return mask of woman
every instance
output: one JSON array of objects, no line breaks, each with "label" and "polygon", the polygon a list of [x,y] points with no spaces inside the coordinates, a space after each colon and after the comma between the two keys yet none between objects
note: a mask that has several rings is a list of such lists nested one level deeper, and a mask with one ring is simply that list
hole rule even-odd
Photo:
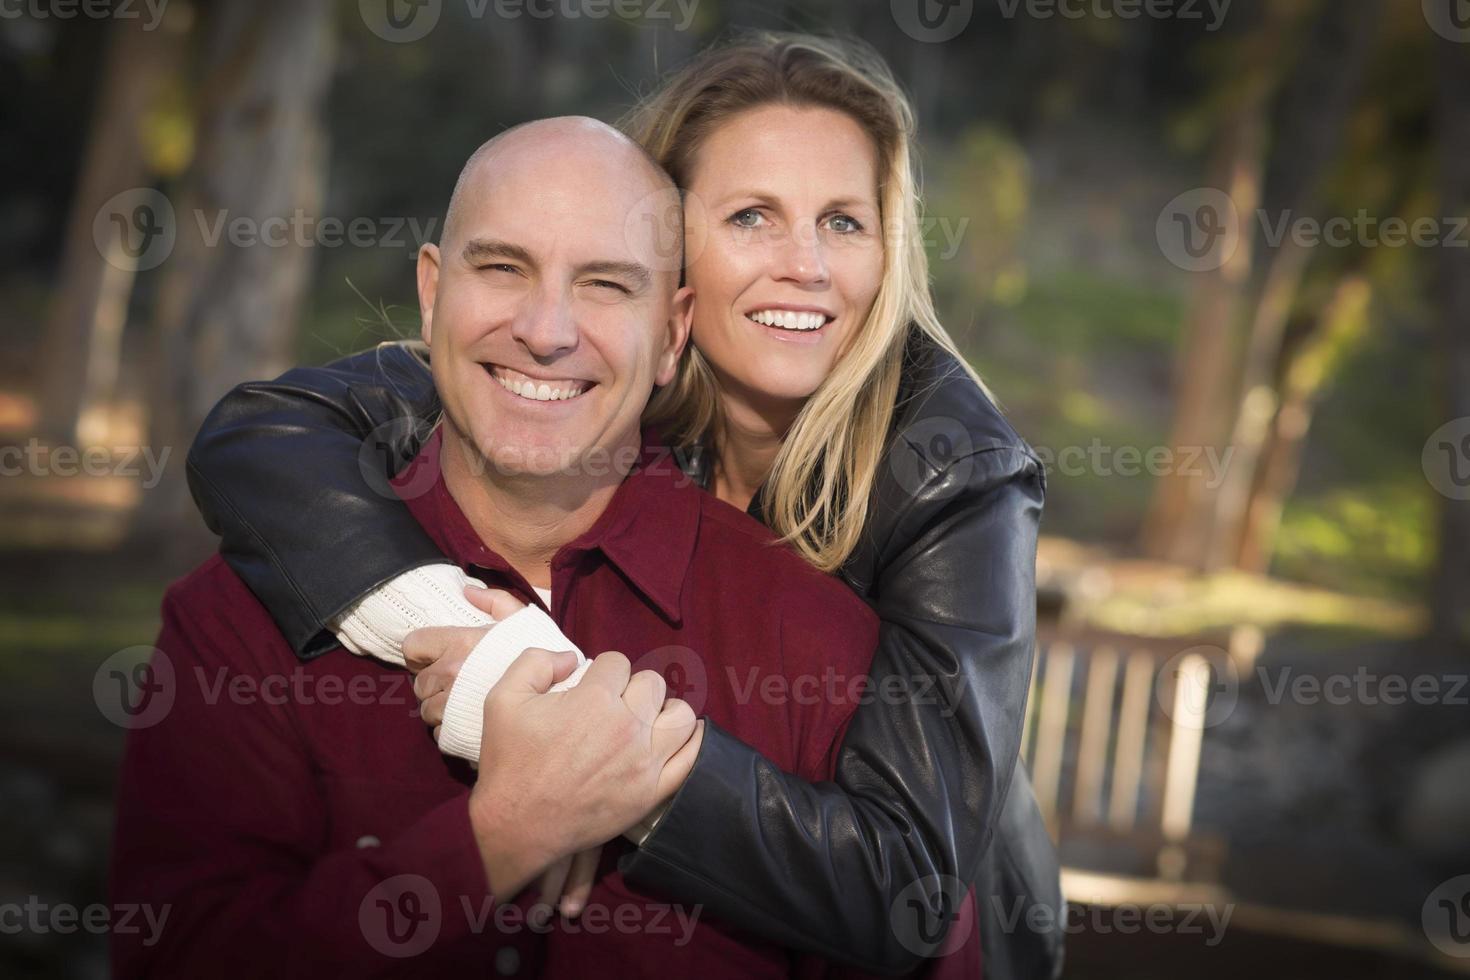
[{"label": "woman", "polygon": [[[909,696],[873,699],[859,708],[845,737],[835,784],[791,779],[746,745],[709,726],[692,774],[623,870],[632,883],[693,903],[776,942],[888,973],[920,962],[890,924],[890,913],[917,881],[939,875],[977,886],[986,975],[1041,976],[1060,964],[1060,931],[1037,935],[1015,927],[1015,895],[1057,903],[1054,857],[1024,777],[1012,786],[1034,642],[1034,554],[1045,487],[1043,466],[997,410],[938,322],[929,295],[911,158],[912,112],[881,59],[864,47],[799,36],[763,34],[708,51],[669,79],[624,124],[686,193],[685,281],[694,291],[692,343],[674,382],[655,394],[646,412],[710,492],[764,521],[811,563],[842,578],[872,604],[883,622],[871,673],[875,691],[892,677]],[[416,429],[401,422],[438,414],[430,377],[421,359],[406,347],[389,346],[324,369],[297,369],[275,383],[242,385],[219,405],[190,452],[190,483],[227,556],[304,657],[325,651],[334,631],[360,652],[375,641],[367,625],[409,593],[426,596],[412,618],[436,625],[483,624],[443,582],[463,584],[402,505],[364,486],[359,465],[393,429],[400,454],[416,452]],[[304,505],[326,484],[336,489],[330,514]]]}]

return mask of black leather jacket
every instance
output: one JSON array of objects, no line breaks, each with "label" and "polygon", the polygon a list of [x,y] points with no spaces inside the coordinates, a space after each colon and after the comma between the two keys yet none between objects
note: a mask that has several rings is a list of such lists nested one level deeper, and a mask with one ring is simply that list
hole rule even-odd
[{"label": "black leather jacket", "polygon": [[[1036,537],[1046,489],[1044,466],[949,354],[920,338],[909,345],[894,432],[874,489],[868,526],[841,575],[878,612],[882,628],[870,675],[876,692],[890,675],[906,679],[906,698],[875,698],[857,709],[841,748],[835,783],[814,784],[785,774],[750,747],[709,724],[696,765],[653,834],[624,861],[628,880],[708,911],[776,942],[883,973],[909,972],[924,961],[892,927],[892,910],[917,881],[945,875],[976,886],[986,978],[1048,977],[1060,966],[1062,932],[1030,934],[1020,902],[1061,909],[1056,859],[1018,755],[1034,646]],[[383,446],[405,463],[439,409],[422,344],[388,344],[322,368],[294,369],[275,381],[239,385],[211,412],[188,455],[189,484],[209,526],[222,536],[222,555],[266,606],[304,659],[333,647],[325,623],[378,585],[411,568],[445,560],[406,508],[380,491]],[[760,518],[760,494],[750,510]]]}]

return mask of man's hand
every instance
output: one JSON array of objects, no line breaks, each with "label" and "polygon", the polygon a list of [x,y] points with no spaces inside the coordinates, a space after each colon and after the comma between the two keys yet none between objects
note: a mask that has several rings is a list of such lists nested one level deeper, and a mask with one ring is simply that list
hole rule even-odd
[{"label": "man's hand", "polygon": [[575,669],[576,655],[531,649],[521,654],[486,699],[479,777],[470,797],[471,816],[493,891],[506,900],[558,860],[616,837],[671,796],[691,769],[699,743],[691,739],[697,723],[692,709],[680,699],[667,699],[663,678],[652,670],[632,674],[627,657],[612,651],[596,658],[577,687],[551,695],[546,692]]},{"label": "man's hand", "polygon": [[539,886],[540,898],[546,909],[546,916],[548,920],[553,907],[567,918],[576,918],[585,907],[596,879],[602,848],[598,845],[554,862],[541,876]]},{"label": "man's hand", "polygon": [[[409,632],[403,643],[403,654],[409,670],[415,675],[413,690],[420,703],[421,717],[432,729],[436,744],[450,690],[465,660],[492,627],[427,627]],[[497,622],[505,619],[526,605],[505,590],[476,588],[472,586],[465,589],[467,599]]]}]

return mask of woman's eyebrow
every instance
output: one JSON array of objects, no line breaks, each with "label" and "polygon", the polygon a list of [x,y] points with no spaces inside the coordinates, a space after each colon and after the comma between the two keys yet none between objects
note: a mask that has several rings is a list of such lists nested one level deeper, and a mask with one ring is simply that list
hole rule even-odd
[{"label": "woman's eyebrow", "polygon": [[[753,199],[765,205],[776,206],[780,203],[780,196],[756,189],[745,189],[724,196],[721,200],[726,202],[742,199]],[[822,207],[821,211],[859,207],[876,209],[876,200],[855,196],[844,196],[828,200]]]},{"label": "woman's eyebrow", "polygon": [[843,209],[863,207],[871,209],[875,207],[875,203],[871,200],[855,197],[845,197],[831,200],[826,205],[823,210]]}]

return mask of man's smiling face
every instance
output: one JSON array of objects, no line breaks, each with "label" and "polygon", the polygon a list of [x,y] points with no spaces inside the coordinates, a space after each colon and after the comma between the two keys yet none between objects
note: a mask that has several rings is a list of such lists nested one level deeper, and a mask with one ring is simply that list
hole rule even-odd
[{"label": "man's smiling face", "polygon": [[506,134],[472,159],[455,192],[440,247],[425,246],[419,261],[419,289],[424,338],[430,345],[434,380],[446,413],[446,447],[456,440],[488,461],[492,474],[535,476],[605,474],[616,453],[639,444],[640,418],[654,385],[669,383],[687,334],[687,290],[675,296],[677,274],[658,258],[659,207],[668,207],[672,187],[626,138],[594,120],[556,119],[532,123]]}]

